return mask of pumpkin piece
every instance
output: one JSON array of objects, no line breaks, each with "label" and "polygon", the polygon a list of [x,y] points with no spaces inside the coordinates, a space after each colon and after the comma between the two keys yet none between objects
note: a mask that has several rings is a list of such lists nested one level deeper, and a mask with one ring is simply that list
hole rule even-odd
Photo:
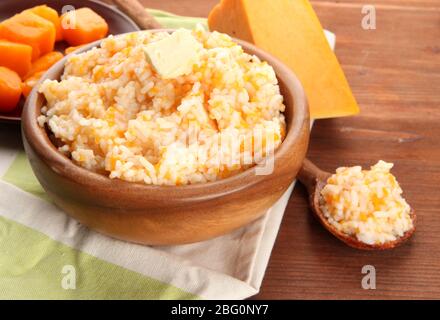
[{"label": "pumpkin piece", "polygon": [[27,98],[34,87],[40,79],[41,77],[45,72],[46,71],[39,71],[41,72],[37,72],[28,78],[23,82],[21,86],[23,95]]},{"label": "pumpkin piece", "polygon": [[51,66],[64,57],[62,53],[57,51],[53,51],[46,54],[42,56],[33,62],[31,67],[29,71],[25,76],[24,79],[26,79],[34,75],[35,73],[48,70]]},{"label": "pumpkin piece", "polygon": [[52,8],[51,8],[46,5],[41,5],[25,10],[26,11],[24,12],[29,11],[49,21],[54,25],[56,32],[55,40],[57,41],[61,41],[62,39],[62,32],[60,18],[57,11]]},{"label": "pumpkin piece", "polygon": [[9,112],[13,110],[17,105],[20,99],[22,91],[21,84],[21,80],[19,76],[16,72],[4,67],[0,67],[0,112]]},{"label": "pumpkin piece", "polygon": [[335,55],[329,46],[318,18],[308,0],[257,0],[222,0],[211,12],[208,19],[209,29],[229,34],[231,36],[251,42],[277,57],[293,70],[300,80],[305,90],[309,102],[311,117],[317,119],[352,115],[358,113],[359,109],[343,71]]},{"label": "pumpkin piece", "polygon": [[77,46],[72,46],[65,49],[65,54],[67,55],[75,51],[84,46],[85,45],[81,45]]},{"label": "pumpkin piece", "polygon": [[45,19],[29,11],[20,13],[0,23],[0,38],[14,42],[27,44],[32,47],[32,58],[34,60],[46,53],[53,51],[55,40],[55,28],[53,24]]},{"label": "pumpkin piece", "polygon": [[104,38],[108,32],[108,26],[105,20],[95,12],[89,8],[80,8],[80,9],[68,12],[61,16],[61,23],[64,40],[68,42],[72,46],[77,46],[85,44]]},{"label": "pumpkin piece", "polygon": [[28,73],[31,68],[32,54],[32,47],[28,45],[24,44],[11,42],[7,40],[0,40],[0,66],[8,68],[16,72],[22,77]]}]

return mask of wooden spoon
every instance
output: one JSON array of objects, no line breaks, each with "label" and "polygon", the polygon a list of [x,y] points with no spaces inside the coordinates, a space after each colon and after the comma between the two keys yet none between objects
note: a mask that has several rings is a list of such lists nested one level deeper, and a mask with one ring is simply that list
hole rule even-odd
[{"label": "wooden spoon", "polygon": [[302,167],[297,177],[302,184],[307,188],[309,195],[310,206],[314,214],[323,226],[335,236],[342,241],[353,248],[365,250],[382,250],[395,248],[410,238],[414,233],[416,225],[416,215],[412,209],[410,213],[413,224],[413,228],[409,230],[401,237],[393,241],[391,241],[381,244],[375,244],[371,245],[360,241],[354,236],[341,232],[332,225],[325,216],[320,207],[319,202],[322,190],[331,174],[320,169],[309,160],[305,159]]},{"label": "wooden spoon", "polygon": [[151,15],[147,12],[143,5],[137,0],[112,0],[119,8],[122,11],[130,17],[140,28],[144,30],[153,29],[161,29],[162,25]]}]

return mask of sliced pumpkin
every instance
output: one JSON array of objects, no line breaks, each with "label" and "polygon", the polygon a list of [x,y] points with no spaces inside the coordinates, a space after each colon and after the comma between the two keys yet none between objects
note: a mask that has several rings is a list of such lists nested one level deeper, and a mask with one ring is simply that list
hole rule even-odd
[{"label": "sliced pumpkin", "polygon": [[85,44],[104,38],[108,32],[108,26],[105,20],[95,12],[89,8],[81,8],[76,10],[68,12],[61,16],[61,26],[64,40],[68,42],[72,46],[77,46]]},{"label": "sliced pumpkin", "polygon": [[52,8],[51,8],[46,5],[41,5],[26,10],[24,11],[29,11],[51,22],[54,26],[56,31],[56,35],[55,40],[57,41],[61,41],[62,39],[62,32],[60,18],[57,11]]},{"label": "sliced pumpkin", "polygon": [[32,90],[33,88],[40,79],[41,77],[45,72],[46,71],[41,71],[34,74],[28,78],[23,82],[21,86],[23,95],[27,98]]},{"label": "sliced pumpkin", "polygon": [[5,112],[9,112],[15,109],[20,99],[22,91],[21,84],[21,80],[18,74],[14,71],[5,67],[0,67],[0,111]]},{"label": "sliced pumpkin", "polygon": [[47,20],[29,11],[20,13],[0,23],[0,38],[9,40],[11,41],[30,45],[33,49],[32,56],[34,60],[46,53],[53,51],[54,47],[56,31],[54,25]]},{"label": "sliced pumpkin", "polygon": [[28,73],[31,68],[32,60],[32,47],[28,45],[24,44],[11,42],[7,40],[0,40],[0,66],[8,68],[16,72],[19,76],[24,77]]},{"label": "sliced pumpkin", "polygon": [[33,62],[31,67],[30,69],[25,76],[24,79],[26,79],[34,75],[34,74],[39,72],[48,70],[51,66],[64,57],[62,53],[57,51],[53,51],[42,56]]}]

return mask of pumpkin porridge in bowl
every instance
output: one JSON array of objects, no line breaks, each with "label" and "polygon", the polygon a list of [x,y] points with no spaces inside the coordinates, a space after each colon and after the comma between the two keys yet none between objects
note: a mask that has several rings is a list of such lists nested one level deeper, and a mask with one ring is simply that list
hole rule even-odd
[{"label": "pumpkin porridge in bowl", "polygon": [[151,30],[111,37],[84,47],[61,60],[48,71],[26,101],[22,124],[24,148],[36,177],[54,203],[77,220],[90,228],[119,239],[150,245],[182,244],[206,240],[235,230],[259,218],[279,200],[293,182],[303,162],[308,145],[310,124],[305,92],[295,74],[278,59],[249,43],[216,32],[210,33],[201,28],[193,30]]},{"label": "pumpkin porridge in bowl", "polygon": [[237,174],[254,165],[261,159],[279,147],[286,134],[285,107],[274,69],[255,55],[245,53],[242,47],[225,34],[206,31],[200,27],[192,31],[180,29],[171,35],[167,32],[138,32],[102,40],[100,47],[69,57],[60,80],[45,80],[39,88],[46,100],[38,120],[40,126],[46,126],[58,141],[58,149],[79,166],[115,179],[157,185],[183,185],[210,182]]}]

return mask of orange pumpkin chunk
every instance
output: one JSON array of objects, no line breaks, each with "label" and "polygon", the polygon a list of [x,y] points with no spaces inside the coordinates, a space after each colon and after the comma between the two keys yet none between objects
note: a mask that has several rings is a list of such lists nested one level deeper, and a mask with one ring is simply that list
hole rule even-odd
[{"label": "orange pumpkin chunk", "polygon": [[63,58],[63,54],[61,52],[53,51],[42,56],[33,62],[33,63],[29,71],[24,78],[25,79],[26,79],[32,76],[36,73],[41,71],[45,71],[49,69],[55,63]]},{"label": "orange pumpkin chunk", "polygon": [[31,68],[32,54],[32,47],[28,45],[24,44],[17,43],[11,42],[7,40],[0,40],[0,66],[8,68],[16,72],[22,77],[28,73]]},{"label": "orange pumpkin chunk", "polygon": [[49,21],[54,25],[56,32],[56,38],[55,36],[56,41],[58,41],[62,40],[62,32],[60,18],[57,11],[51,8],[46,5],[41,5],[29,9],[24,12],[29,11]]},{"label": "orange pumpkin chunk", "polygon": [[4,112],[8,112],[13,110],[17,105],[20,99],[22,91],[21,84],[21,80],[17,73],[9,69],[4,67],[0,67],[0,111]]},{"label": "orange pumpkin chunk", "polygon": [[92,42],[104,38],[108,32],[108,26],[105,20],[95,12],[89,8],[81,8],[81,9],[70,11],[61,16],[61,24],[63,32],[63,38],[72,46],[77,46]]},{"label": "orange pumpkin chunk", "polygon": [[26,79],[22,84],[22,91],[23,95],[27,98],[32,90],[33,88],[40,79],[41,77],[45,72],[46,71],[41,71],[39,72],[38,72]]},{"label": "orange pumpkin chunk", "polygon": [[31,46],[33,50],[32,54],[33,60],[44,54],[53,51],[55,40],[55,26],[50,22],[33,13],[28,11],[29,12],[23,12],[12,17],[0,23],[0,38],[6,39],[15,42],[27,44]]}]

